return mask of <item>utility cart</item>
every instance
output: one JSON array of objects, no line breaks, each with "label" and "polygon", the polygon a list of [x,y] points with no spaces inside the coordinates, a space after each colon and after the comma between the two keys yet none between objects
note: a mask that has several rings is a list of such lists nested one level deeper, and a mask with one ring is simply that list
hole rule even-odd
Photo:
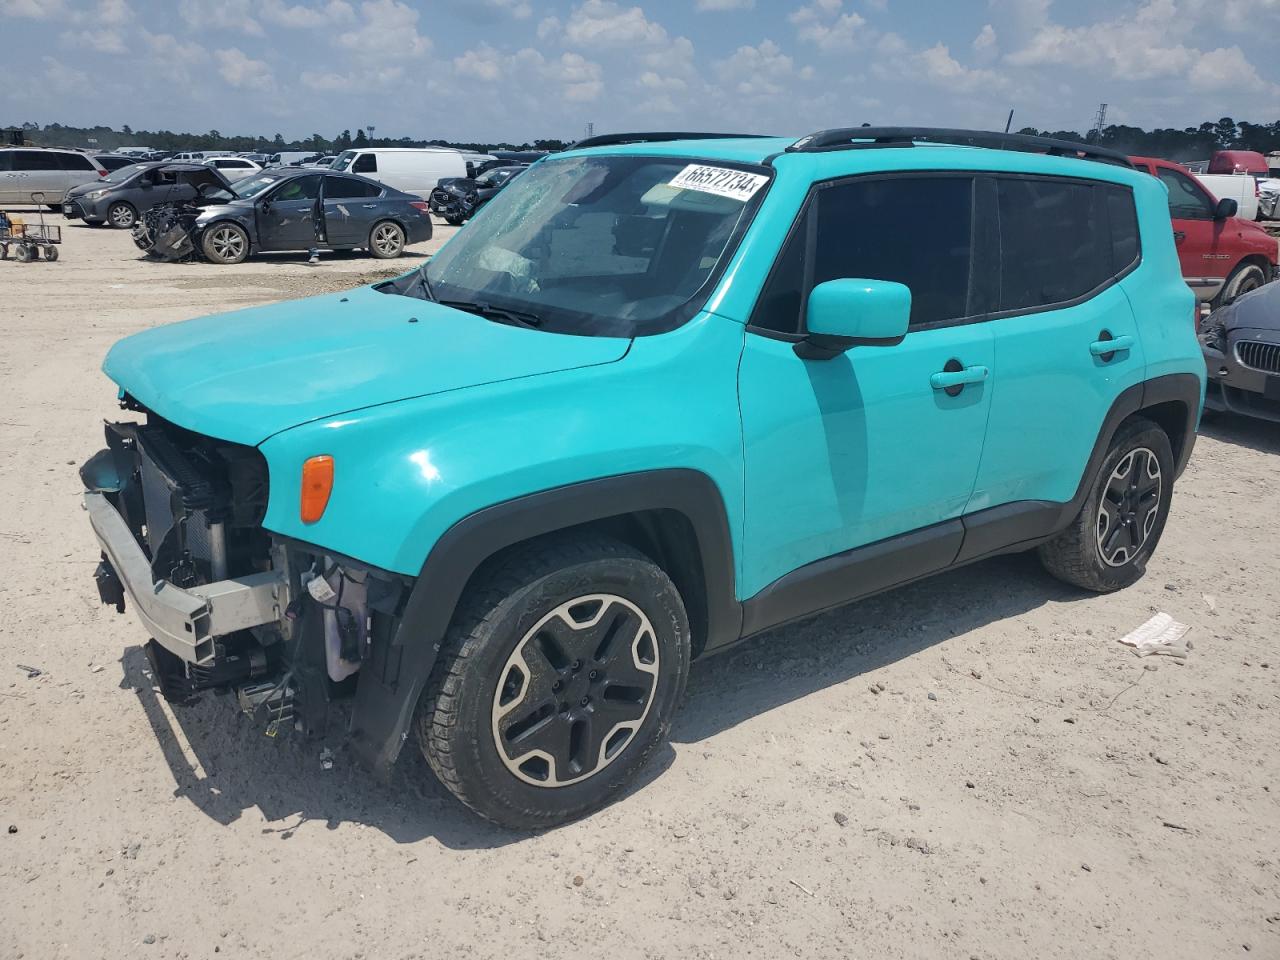
[{"label": "utility cart", "polygon": [[11,252],[16,260],[26,263],[36,260],[42,255],[47,262],[55,262],[59,256],[58,246],[61,242],[61,226],[46,223],[44,217],[45,193],[38,191],[31,194],[32,201],[38,208],[38,223],[15,222],[13,215],[0,211],[0,260],[7,259]]}]

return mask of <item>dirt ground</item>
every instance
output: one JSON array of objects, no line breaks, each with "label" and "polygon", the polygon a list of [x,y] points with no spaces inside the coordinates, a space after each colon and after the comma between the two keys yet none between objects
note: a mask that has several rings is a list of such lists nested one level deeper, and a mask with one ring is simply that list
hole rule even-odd
[{"label": "dirt ground", "polygon": [[[410,748],[389,789],[376,785],[342,748],[326,771],[316,742],[268,737],[218,696],[176,711],[159,700],[144,672],[141,625],[99,605],[91,578],[98,553],[80,504],[76,467],[102,444],[100,421],[115,414],[114,388],[98,370],[105,351],[119,337],[159,323],[367,282],[419,262],[427,245],[393,267],[355,255],[308,267],[301,257],[276,257],[235,268],[143,262],[124,233],[68,226],[60,263],[0,266],[0,958],[582,958],[1155,958],[1280,957],[1280,426],[1230,420],[1206,423],[1155,560],[1138,586],[1114,596],[1085,596],[1049,578],[1031,556],[992,560],[768,635],[696,666],[670,745],[631,794],[589,820],[535,837],[487,827],[450,799]],[[1188,663],[1136,658],[1114,640],[1161,609],[1194,627]]]}]

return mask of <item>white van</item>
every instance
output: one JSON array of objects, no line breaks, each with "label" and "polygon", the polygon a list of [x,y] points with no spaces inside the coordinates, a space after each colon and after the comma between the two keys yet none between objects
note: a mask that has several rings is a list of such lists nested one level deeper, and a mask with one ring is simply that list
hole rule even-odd
[{"label": "white van", "polygon": [[467,177],[467,169],[462,153],[446,148],[367,148],[344,151],[334,162],[332,169],[360,174],[426,200],[442,178]]}]

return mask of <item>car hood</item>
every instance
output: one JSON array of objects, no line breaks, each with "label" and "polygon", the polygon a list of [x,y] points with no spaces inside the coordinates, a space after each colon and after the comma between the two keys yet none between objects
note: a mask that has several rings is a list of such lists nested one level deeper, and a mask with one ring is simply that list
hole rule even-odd
[{"label": "car hood", "polygon": [[1251,291],[1216,311],[1212,316],[1227,331],[1254,332],[1280,335],[1280,283],[1273,282]]},{"label": "car hood", "polygon": [[361,287],[347,292],[274,304],[162,326],[120,340],[108,353],[102,369],[120,388],[160,416],[184,428],[232,442],[255,445],[284,430],[317,419],[405,399],[615,361],[626,355],[630,340],[557,334],[506,325],[431,302]]}]

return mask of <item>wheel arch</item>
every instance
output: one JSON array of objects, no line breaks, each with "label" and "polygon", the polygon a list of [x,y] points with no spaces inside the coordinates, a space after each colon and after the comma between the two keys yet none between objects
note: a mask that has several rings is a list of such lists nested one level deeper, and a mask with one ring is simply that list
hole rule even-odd
[{"label": "wheel arch", "polygon": [[590,533],[611,535],[645,553],[669,575],[684,599],[694,637],[694,655],[739,639],[743,612],[735,594],[735,556],[724,500],[712,478],[692,469],[668,469],[626,474],[578,483],[524,496],[477,511],[452,525],[433,546],[410,593],[396,631],[386,642],[397,652],[383,661],[398,664],[393,676],[364,675],[358,685],[352,719],[353,749],[382,777],[388,776],[407,734],[417,702],[434,665],[459,601],[471,584],[511,550],[544,538]]},{"label": "wheel arch", "polygon": [[1177,373],[1157,377],[1129,387],[1116,398],[1106,416],[1074,497],[1064,507],[1061,519],[1063,527],[1078,513],[1094,483],[1103,460],[1116,434],[1124,422],[1136,416],[1141,416],[1151,420],[1163,429],[1169,437],[1175,460],[1175,476],[1180,476],[1190,458],[1194,445],[1203,391],[1201,377],[1192,373]]}]

